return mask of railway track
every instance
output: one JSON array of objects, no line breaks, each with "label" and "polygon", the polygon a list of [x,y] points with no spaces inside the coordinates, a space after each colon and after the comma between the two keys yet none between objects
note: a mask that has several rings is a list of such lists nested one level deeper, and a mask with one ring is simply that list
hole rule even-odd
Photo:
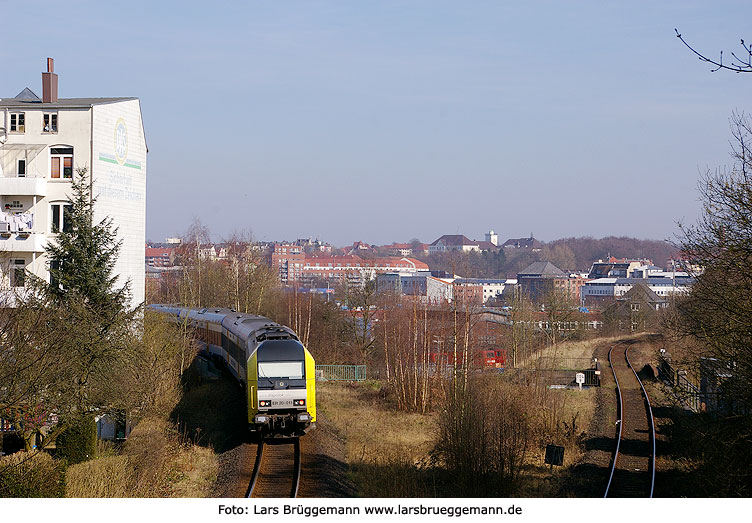
[{"label": "railway track", "polygon": [[655,429],[653,416],[648,395],[639,377],[630,362],[628,354],[630,345],[622,343],[614,346],[609,350],[608,357],[615,381],[618,399],[618,436],[607,486],[604,497],[652,497],[655,480]]},{"label": "railway track", "polygon": [[297,497],[301,470],[300,447],[299,438],[287,438],[283,440],[262,440],[258,443],[255,463],[246,497]]}]

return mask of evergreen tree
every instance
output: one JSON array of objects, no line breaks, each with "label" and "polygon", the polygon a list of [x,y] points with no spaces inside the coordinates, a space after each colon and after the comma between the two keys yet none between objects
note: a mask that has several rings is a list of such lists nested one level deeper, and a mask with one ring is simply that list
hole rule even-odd
[{"label": "evergreen tree", "polygon": [[128,305],[130,282],[126,282],[122,287],[116,288],[117,278],[112,272],[122,242],[117,241],[117,229],[112,227],[112,218],[107,218],[98,223],[94,223],[94,207],[96,200],[92,195],[92,180],[88,177],[86,168],[78,168],[72,183],[71,205],[64,208],[63,223],[64,227],[59,232],[55,241],[48,244],[45,250],[49,260],[50,281],[49,292],[56,301],[65,303],[75,299],[80,300],[101,313],[110,315],[122,312]]},{"label": "evergreen tree", "polygon": [[[32,291],[22,298],[10,322],[0,323],[0,337],[5,343],[5,350],[0,358],[0,383],[8,383],[7,393],[0,392],[0,414],[19,426],[34,428],[27,419],[45,419],[46,413],[56,413],[60,421],[42,440],[41,447],[46,446],[78,419],[95,410],[102,412],[117,409],[124,401],[122,388],[117,387],[123,379],[117,374],[137,343],[139,329],[138,316],[140,309],[129,310],[129,281],[119,288],[113,272],[120,246],[110,218],[94,223],[95,199],[91,197],[92,184],[85,169],[78,169],[71,185],[70,204],[64,212],[62,228],[46,248],[50,269],[50,283],[28,274],[28,285]],[[23,434],[29,448],[33,433],[26,429]]]}]

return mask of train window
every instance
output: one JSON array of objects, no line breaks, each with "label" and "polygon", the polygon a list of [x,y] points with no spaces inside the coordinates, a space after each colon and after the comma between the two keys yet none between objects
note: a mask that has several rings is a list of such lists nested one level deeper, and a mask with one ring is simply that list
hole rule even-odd
[{"label": "train window", "polygon": [[303,362],[297,361],[299,362],[258,362],[258,376],[266,378],[278,378],[301,379],[304,377],[303,366]]}]

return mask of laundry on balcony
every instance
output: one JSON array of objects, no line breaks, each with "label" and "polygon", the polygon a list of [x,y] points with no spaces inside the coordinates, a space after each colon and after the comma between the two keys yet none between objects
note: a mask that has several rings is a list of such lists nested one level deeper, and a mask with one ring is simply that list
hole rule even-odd
[{"label": "laundry on balcony", "polygon": [[33,227],[33,214],[29,212],[19,213],[17,214],[0,211],[0,230],[7,232],[22,232],[31,231]]}]

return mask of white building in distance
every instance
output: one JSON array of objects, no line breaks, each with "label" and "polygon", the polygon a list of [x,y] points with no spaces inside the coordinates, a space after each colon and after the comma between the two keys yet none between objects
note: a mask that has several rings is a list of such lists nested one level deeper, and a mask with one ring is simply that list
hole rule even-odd
[{"label": "white building in distance", "polygon": [[26,270],[49,281],[49,273],[44,248],[66,224],[66,207],[71,191],[71,180],[77,168],[85,167],[93,180],[92,195],[96,199],[94,219],[97,223],[111,217],[122,244],[114,271],[118,287],[131,280],[132,307],[144,302],[145,292],[145,222],[147,147],[144,134],[140,103],[137,98],[57,98],[57,76],[54,72],[52,59],[48,59],[48,72],[43,73],[42,99],[27,87],[14,98],[0,98],[0,258],[0,306],[12,305],[14,293],[23,292]]}]

